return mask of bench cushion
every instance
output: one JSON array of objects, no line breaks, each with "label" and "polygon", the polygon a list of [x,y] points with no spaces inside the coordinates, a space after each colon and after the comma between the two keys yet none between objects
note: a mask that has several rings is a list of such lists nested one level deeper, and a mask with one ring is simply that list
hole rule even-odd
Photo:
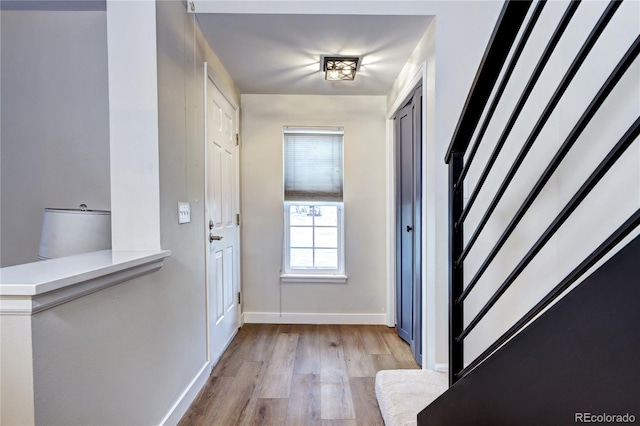
[{"label": "bench cushion", "polygon": [[382,370],[377,373],[375,381],[375,389],[379,407],[386,426],[417,425],[417,414],[421,411],[448,388],[448,374],[429,370]]}]

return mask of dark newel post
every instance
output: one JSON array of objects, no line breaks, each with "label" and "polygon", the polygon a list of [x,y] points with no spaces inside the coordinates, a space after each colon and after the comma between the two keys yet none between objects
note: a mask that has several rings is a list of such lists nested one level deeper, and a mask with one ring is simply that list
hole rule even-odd
[{"label": "dark newel post", "polygon": [[449,249],[449,297],[450,333],[449,340],[450,344],[449,351],[449,381],[452,386],[457,379],[456,374],[463,369],[463,341],[457,342],[456,337],[463,331],[463,313],[462,302],[456,303],[463,290],[463,263],[456,267],[456,261],[460,256],[463,250],[463,226],[455,227],[463,211],[463,185],[456,186],[463,168],[463,152],[453,151],[449,163],[449,238],[450,242]]}]

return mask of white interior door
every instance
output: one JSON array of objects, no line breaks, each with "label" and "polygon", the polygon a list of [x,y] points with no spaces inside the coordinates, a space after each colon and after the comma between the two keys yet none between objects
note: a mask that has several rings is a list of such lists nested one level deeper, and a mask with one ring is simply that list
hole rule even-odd
[{"label": "white interior door", "polygon": [[209,334],[209,342],[210,360],[216,361],[234,336],[238,328],[238,286],[239,264],[237,219],[238,207],[236,125],[236,110],[223,95],[207,74],[206,83],[206,133],[206,191],[207,195],[206,208],[207,267]]}]

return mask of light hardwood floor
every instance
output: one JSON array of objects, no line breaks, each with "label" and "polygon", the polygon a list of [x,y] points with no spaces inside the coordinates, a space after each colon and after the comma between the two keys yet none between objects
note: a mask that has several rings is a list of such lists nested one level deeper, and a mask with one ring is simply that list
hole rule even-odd
[{"label": "light hardwood floor", "polygon": [[374,385],[375,374],[380,370],[404,368],[411,369],[419,368],[413,358],[408,345],[399,339],[394,329],[384,326],[244,324],[214,369],[207,383],[178,425],[323,425],[383,425],[376,399]]}]

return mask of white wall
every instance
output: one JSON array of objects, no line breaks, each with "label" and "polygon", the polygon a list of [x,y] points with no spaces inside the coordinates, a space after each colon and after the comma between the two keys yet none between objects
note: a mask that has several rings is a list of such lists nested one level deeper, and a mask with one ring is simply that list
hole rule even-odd
[{"label": "white wall", "polygon": [[424,153],[425,157],[423,180],[426,242],[424,251],[423,274],[423,336],[425,360],[424,366],[428,368],[445,367],[448,362],[448,263],[448,173],[444,158],[464,103],[498,16],[503,5],[503,1],[469,1],[437,2],[421,2],[415,6],[417,12],[435,15],[434,19],[395,82],[387,98],[387,107],[391,108],[426,61],[426,124]]},{"label": "white wall", "polygon": [[[337,319],[384,323],[386,310],[386,275],[385,252],[386,221],[385,146],[385,97],[266,95],[242,95],[242,140],[241,151],[242,185],[242,236],[244,313],[247,321],[328,321]],[[282,129],[284,125],[309,126],[344,126],[344,147],[345,261],[348,280],[347,284],[279,284],[282,261],[283,209]],[[313,314],[339,314],[323,317]],[[306,314],[298,317],[285,314]]]},{"label": "white wall", "polygon": [[[156,273],[135,279],[56,307],[33,316],[35,416],[36,423],[77,425],[94,424],[144,424],[177,423],[208,376],[209,371],[206,347],[205,277],[204,266],[204,196],[202,88],[204,60],[210,62],[215,73],[228,83],[232,81],[207,44],[181,2],[158,2],[156,6],[157,52],[158,104],[158,143],[153,147],[147,146],[149,154],[159,156],[160,238],[162,247],[172,252],[161,270]],[[192,223],[178,226],[176,201],[190,201],[192,208]],[[129,170],[120,170],[134,180],[146,171],[133,167]],[[237,88],[231,86],[228,91],[237,95]],[[147,211],[138,211],[143,217]]]},{"label": "white wall", "polygon": [[1,110],[1,216],[0,267],[36,261],[37,257],[44,207],[76,208],[83,202],[93,209],[110,209],[110,184],[106,21],[104,12],[5,11],[1,11]]},{"label": "white wall", "polygon": [[112,225],[112,249],[117,250],[131,249],[140,250],[159,250],[160,245],[158,130],[158,93],[156,31],[156,4],[152,1],[107,1],[107,28],[108,50],[110,150]]},{"label": "white wall", "polygon": [[[425,343],[436,341],[435,361],[430,361],[433,349],[427,346],[427,367],[447,363],[448,350],[447,187],[447,169],[443,159],[481,58],[502,6],[502,2],[432,2],[421,9],[435,15],[434,21],[396,81],[388,98],[388,106],[392,104],[423,63],[427,61],[426,194],[426,333],[435,330],[435,339],[426,337]],[[598,189],[608,197],[592,197],[574,215],[576,219],[552,240],[534,263],[465,342],[465,361],[469,361],[510,326],[554,285],[637,207],[638,147],[633,145],[608,179],[604,190]],[[521,257],[577,189],[578,180],[585,178],[599,160],[638,114],[638,66],[637,62],[578,143],[583,154],[572,153],[541,196],[479,285],[475,296],[469,296],[465,317],[467,324]],[[465,263],[465,275],[468,280],[484,258],[541,172],[540,164],[546,163],[569,131],[606,76],[640,28],[639,2],[625,2],[617,13],[579,75],[541,135],[531,156],[535,161],[525,163],[518,179],[489,223],[478,244]],[[603,1],[582,3],[561,44],[526,107],[500,162],[508,165],[513,159],[562,75],[607,3]],[[484,141],[490,141],[478,155],[468,178],[467,192],[472,190],[485,162],[538,58],[567,3],[548,2],[529,49],[523,56],[496,114],[496,125],[489,128]],[[486,184],[465,226],[465,235],[468,239],[507,169],[498,166]],[[598,209],[603,205],[616,205],[614,211]]]},{"label": "white wall", "polygon": [[[469,362],[512,325],[584,259],[640,206],[638,183],[640,179],[640,150],[637,140],[532,262],[465,341],[465,361]],[[465,302],[465,324],[470,321],[562,209],[593,170],[640,114],[640,61],[636,60],[595,116],[493,262]],[[545,168],[614,67],[640,32],[640,2],[623,2],[590,54],[533,146],[464,265],[466,282],[471,278]],[[496,163],[465,223],[465,237],[469,238],[483,213],[541,113],[576,54],[609,2],[582,2],[540,78]],[[488,157],[540,55],[566,8],[567,2],[550,2],[545,9],[507,89],[484,139],[485,145],[479,152],[468,175],[468,189],[473,190]]]}]

